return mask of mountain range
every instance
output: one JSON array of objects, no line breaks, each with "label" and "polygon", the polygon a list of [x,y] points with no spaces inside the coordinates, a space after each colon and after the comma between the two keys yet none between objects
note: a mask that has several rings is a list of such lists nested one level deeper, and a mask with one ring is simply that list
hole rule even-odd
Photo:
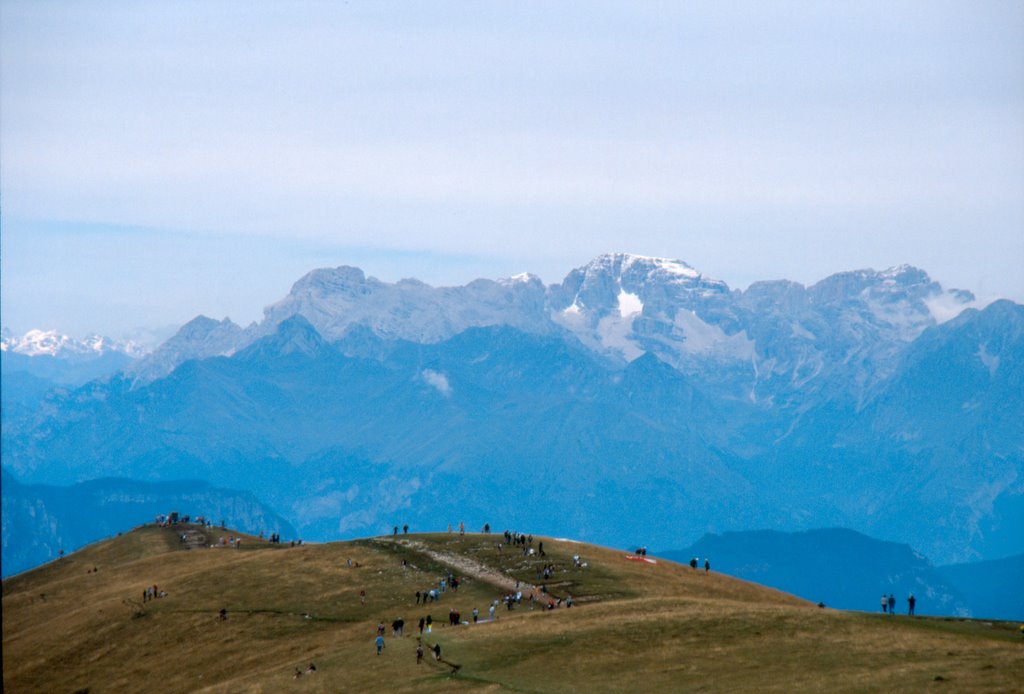
[{"label": "mountain range", "polygon": [[612,253],[574,270],[559,284],[546,286],[534,275],[436,288],[415,280],[383,283],[352,267],[313,270],[248,328],[199,316],[157,349],[105,379],[46,393],[3,417],[3,467],[24,483],[68,485],[103,476],[150,481],[196,479],[256,494],[311,540],[378,532],[407,523],[423,528],[456,523],[520,526],[617,545],[681,546],[705,533],[764,528],[792,531],[841,526],[914,547],[940,564],[1001,558],[1024,549],[1024,306],[1003,299],[978,309],[970,292],[945,289],[916,267],[839,273],[808,287],[788,281],[758,282],[741,292],[679,261]]},{"label": "mountain range", "polygon": [[202,515],[216,525],[229,518],[239,521],[238,528],[253,533],[280,533],[286,540],[298,537],[293,527],[250,494],[215,488],[206,482],[190,480],[155,483],[148,483],[125,479],[99,479],[63,487],[47,485],[22,485],[4,470],[2,477],[2,566],[4,578],[76,550],[101,538],[112,537],[161,516],[175,512],[195,518]]},{"label": "mountain range", "polygon": [[999,560],[937,567],[907,545],[877,540],[847,529],[831,528],[799,532],[753,531],[707,534],[687,549],[659,552],[659,556],[685,563],[696,557],[700,568],[708,557],[714,570],[773,587],[834,608],[878,612],[880,595],[895,595],[898,613],[907,613],[909,595],[915,595],[917,614],[968,616],[1019,620],[1024,619],[1024,597],[1019,588],[1024,582],[1024,553]]}]

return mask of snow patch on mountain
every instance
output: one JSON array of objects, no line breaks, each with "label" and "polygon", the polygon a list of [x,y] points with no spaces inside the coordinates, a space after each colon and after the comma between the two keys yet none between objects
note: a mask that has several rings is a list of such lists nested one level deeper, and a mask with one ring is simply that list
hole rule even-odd
[{"label": "snow patch on mountain", "polygon": [[673,324],[683,341],[682,348],[689,354],[716,355],[737,360],[750,360],[754,355],[755,343],[749,339],[743,331],[728,335],[720,326],[707,323],[691,310],[681,310],[676,314]]},{"label": "snow patch on mountain", "polygon": [[987,343],[980,344],[976,354],[982,363],[988,370],[990,376],[994,376],[999,367],[1000,361],[1000,357],[997,355],[989,354],[987,351]]},{"label": "snow patch on mountain", "polygon": [[617,355],[627,362],[631,362],[645,353],[637,344],[632,327],[634,314],[623,316],[610,314],[600,319],[596,331],[598,338],[597,343],[599,347],[598,351]]},{"label": "snow patch on mountain", "polygon": [[626,291],[620,288],[619,294],[617,298],[617,303],[620,316],[624,318],[643,312],[643,303],[637,295]]}]

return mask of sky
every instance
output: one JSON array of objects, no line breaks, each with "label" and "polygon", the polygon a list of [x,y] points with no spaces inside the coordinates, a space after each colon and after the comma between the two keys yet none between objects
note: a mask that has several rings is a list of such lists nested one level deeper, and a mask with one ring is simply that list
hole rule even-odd
[{"label": "sky", "polygon": [[57,329],[72,335],[163,333],[199,314],[249,323],[312,268],[352,264],[387,282],[411,276],[439,286],[531,272],[552,284],[601,253],[619,251],[680,259],[737,289],[759,280],[784,278],[810,284],[838,271],[912,263],[948,287],[968,288],[980,297],[1024,300],[1024,7],[1020,2],[408,2],[61,2],[0,0],[0,321],[10,330]]}]

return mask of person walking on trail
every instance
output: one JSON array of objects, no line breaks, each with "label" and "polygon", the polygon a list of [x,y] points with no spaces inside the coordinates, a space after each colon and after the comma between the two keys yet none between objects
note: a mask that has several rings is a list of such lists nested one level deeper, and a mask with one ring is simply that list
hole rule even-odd
[{"label": "person walking on trail", "polygon": [[881,610],[884,615],[887,611],[888,600],[885,594],[882,594],[880,601]]},{"label": "person walking on trail", "polygon": [[416,648],[416,663],[417,665],[421,664],[423,656],[423,649],[422,644],[418,644]]},{"label": "person walking on trail", "polygon": [[709,574],[710,568],[710,564],[709,559],[706,558],[704,564],[705,572]]},{"label": "person walking on trail", "polygon": [[376,648],[376,652],[378,656],[381,655],[382,651],[385,646],[385,640],[382,635],[378,635],[375,640]]},{"label": "person walking on trail", "polygon": [[915,596],[911,593],[907,599],[908,603],[908,615],[912,616],[915,614],[915,610],[916,600]]},{"label": "person walking on trail", "polygon": [[494,620],[495,618],[495,605],[492,603],[489,608],[489,616],[490,620]]},{"label": "person walking on trail", "polygon": [[895,611],[895,607],[896,601],[893,594],[890,594],[888,598],[888,604],[889,612],[890,616],[894,615]]},{"label": "person walking on trail", "polygon": [[441,661],[441,648],[439,643],[436,643],[433,648],[434,656],[436,661]]},{"label": "person walking on trail", "polygon": [[474,607],[472,610],[472,615],[473,623],[476,624],[478,623],[478,617],[479,613],[478,609]]}]

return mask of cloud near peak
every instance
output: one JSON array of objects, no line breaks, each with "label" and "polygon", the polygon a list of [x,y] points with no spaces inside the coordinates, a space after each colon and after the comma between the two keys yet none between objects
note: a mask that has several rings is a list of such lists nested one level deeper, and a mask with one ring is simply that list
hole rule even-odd
[{"label": "cloud near peak", "polygon": [[426,383],[434,387],[439,392],[446,397],[450,397],[452,393],[452,389],[448,381],[447,377],[443,374],[430,369],[426,369],[421,372],[421,376]]}]

